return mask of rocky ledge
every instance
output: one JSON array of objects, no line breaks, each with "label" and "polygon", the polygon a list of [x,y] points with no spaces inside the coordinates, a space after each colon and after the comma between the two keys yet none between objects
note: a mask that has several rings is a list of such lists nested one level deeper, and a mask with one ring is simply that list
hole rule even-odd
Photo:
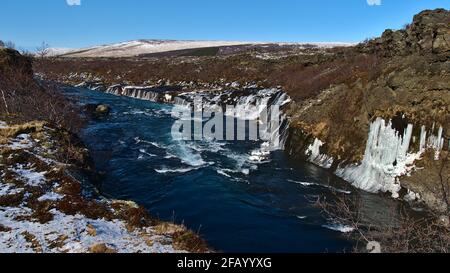
[{"label": "rocky ledge", "polygon": [[[107,253],[126,252],[163,253],[186,252],[208,252],[206,245],[197,235],[182,226],[160,221],[149,216],[145,209],[132,202],[106,199],[98,195],[93,187],[73,177],[70,171],[78,167],[87,167],[88,152],[68,132],[48,127],[44,122],[34,122],[18,125],[9,125],[0,121],[0,252],[34,252]],[[72,160],[66,161],[69,156]]]}]

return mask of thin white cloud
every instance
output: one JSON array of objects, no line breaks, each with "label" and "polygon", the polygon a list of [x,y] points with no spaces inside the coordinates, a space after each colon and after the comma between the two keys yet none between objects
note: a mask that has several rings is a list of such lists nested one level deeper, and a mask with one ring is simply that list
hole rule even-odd
[{"label": "thin white cloud", "polygon": [[80,6],[81,4],[81,0],[66,0],[67,4],[70,6]]},{"label": "thin white cloud", "polygon": [[381,4],[381,0],[367,0],[367,4],[371,6],[380,6]]}]

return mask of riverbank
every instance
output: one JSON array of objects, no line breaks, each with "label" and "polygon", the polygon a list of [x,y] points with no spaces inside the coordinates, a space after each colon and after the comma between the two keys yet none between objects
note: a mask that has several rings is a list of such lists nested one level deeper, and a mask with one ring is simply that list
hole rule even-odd
[{"label": "riverbank", "polygon": [[[128,252],[139,253],[209,252],[203,240],[183,226],[161,221],[150,216],[145,209],[132,202],[106,199],[97,194],[92,185],[77,179],[71,175],[74,168],[88,167],[88,151],[73,139],[69,132],[49,127],[43,122],[34,122],[11,126],[1,121],[0,132],[0,163],[1,167],[0,198],[0,252],[48,252],[105,253]],[[77,159],[68,164],[62,160],[70,154],[77,154]]]},{"label": "riverbank", "polygon": [[0,118],[0,252],[107,252],[147,252],[154,253],[167,252],[205,252],[209,251],[203,240],[196,234],[182,226],[164,222],[150,216],[146,210],[132,202],[107,199],[98,194],[89,178],[75,177],[76,173],[95,173],[89,152],[77,135],[86,123],[79,107],[65,97],[57,86],[33,78],[32,59],[8,48],[0,48],[0,89],[1,93]]}]

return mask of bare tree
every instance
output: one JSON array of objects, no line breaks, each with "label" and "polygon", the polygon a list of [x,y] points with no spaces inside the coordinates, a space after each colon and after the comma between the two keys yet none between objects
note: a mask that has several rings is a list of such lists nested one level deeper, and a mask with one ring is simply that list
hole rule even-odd
[{"label": "bare tree", "polygon": [[11,49],[16,49],[16,46],[14,42],[10,41],[6,41],[5,43],[4,41],[4,47]]},{"label": "bare tree", "polygon": [[34,54],[28,50],[26,49],[21,48],[19,51],[21,54],[22,55],[27,57],[31,57],[30,58],[34,56]]},{"label": "bare tree", "polygon": [[439,172],[439,181],[441,189],[440,188],[443,201],[446,206],[448,216],[449,214],[450,216],[450,175],[448,170],[449,166],[450,158],[450,152],[443,151],[442,154],[442,160]]},{"label": "bare tree", "polygon": [[5,47],[5,43],[1,40],[0,41],[0,48],[4,48]]},{"label": "bare tree", "polygon": [[36,48],[36,54],[42,59],[49,55],[50,51],[50,46],[44,40],[40,46]]},{"label": "bare tree", "polygon": [[5,106],[5,110],[8,116],[9,115],[10,115],[7,102],[6,99],[5,94],[3,90],[4,89],[0,89],[0,90],[2,94],[2,98]]},{"label": "bare tree", "polygon": [[431,212],[426,216],[418,218],[411,215],[408,211],[403,209],[396,213],[391,213],[394,217],[390,223],[369,223],[363,219],[362,215],[358,208],[361,207],[360,200],[356,200],[345,196],[335,195],[334,201],[328,201],[323,198],[319,198],[315,203],[324,213],[327,217],[336,222],[343,224],[352,228],[354,232],[346,234],[357,243],[354,250],[356,252],[365,251],[372,243],[376,243],[381,247],[380,251],[387,253],[434,253],[432,252],[446,253],[450,253],[450,228]]}]

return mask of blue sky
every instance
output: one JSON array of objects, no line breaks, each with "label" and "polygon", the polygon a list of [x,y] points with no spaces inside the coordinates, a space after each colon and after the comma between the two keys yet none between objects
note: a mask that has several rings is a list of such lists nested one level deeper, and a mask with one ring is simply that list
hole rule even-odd
[{"label": "blue sky", "polygon": [[[1,4],[0,17],[0,39],[13,41],[22,48],[32,49],[44,40],[54,47],[79,47],[138,39],[152,39],[227,40],[305,42],[357,42],[369,37],[379,36],[385,28],[399,28],[411,21],[413,15],[424,9],[445,8],[450,10],[450,1],[444,0],[268,0],[79,0],[3,0]],[[80,5],[69,5],[68,2],[81,1]],[[381,2],[381,5],[369,5],[368,2]]]}]

